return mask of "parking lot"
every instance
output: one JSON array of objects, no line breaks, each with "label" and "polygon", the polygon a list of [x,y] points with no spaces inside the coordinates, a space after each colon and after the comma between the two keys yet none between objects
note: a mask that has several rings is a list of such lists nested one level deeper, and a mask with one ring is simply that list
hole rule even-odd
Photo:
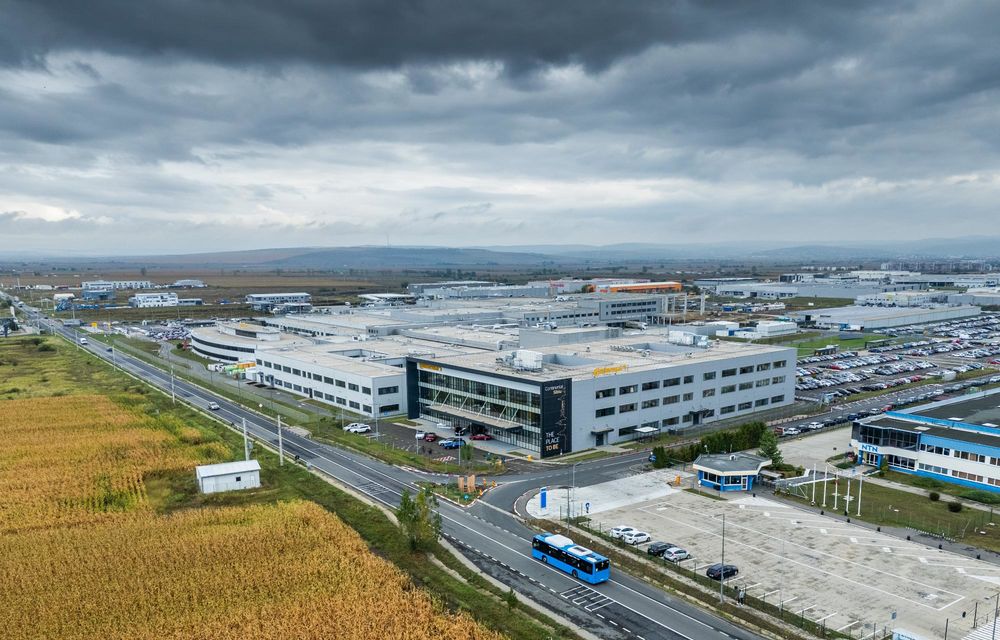
[{"label": "parking lot", "polygon": [[981,624],[986,611],[992,611],[1000,582],[1000,566],[963,557],[819,515],[766,498],[749,495],[722,502],[679,490],[659,499],[599,514],[605,528],[624,524],[650,532],[654,541],[667,541],[687,549],[694,557],[681,565],[703,573],[706,567],[721,560],[723,540],[723,513],[725,517],[725,563],[738,565],[740,573],[726,583],[747,588],[747,594],[780,606],[791,615],[801,615],[832,629],[862,637],[873,628],[900,626],[928,638],[944,637],[945,619],[950,619],[951,631],[957,639],[970,631],[974,615]]}]

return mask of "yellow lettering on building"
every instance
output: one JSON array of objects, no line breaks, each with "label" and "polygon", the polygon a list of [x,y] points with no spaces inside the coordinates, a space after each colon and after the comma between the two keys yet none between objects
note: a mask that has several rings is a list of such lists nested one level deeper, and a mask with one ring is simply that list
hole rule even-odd
[{"label": "yellow lettering on building", "polygon": [[628,364],[621,364],[619,365],[615,365],[602,367],[598,367],[593,370],[593,377],[598,377],[628,370]]},{"label": "yellow lettering on building", "polygon": [[437,371],[439,372],[443,369],[439,366],[425,363],[418,363],[418,368],[425,370]]}]

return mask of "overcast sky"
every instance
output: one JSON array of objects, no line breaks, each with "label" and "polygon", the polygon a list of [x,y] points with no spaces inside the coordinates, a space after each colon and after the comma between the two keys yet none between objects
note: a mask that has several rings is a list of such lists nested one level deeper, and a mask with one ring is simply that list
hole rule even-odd
[{"label": "overcast sky", "polygon": [[60,2],[0,0],[0,249],[48,249],[131,254],[294,246],[377,244],[497,244],[740,241],[834,242],[883,234],[902,239],[1000,233],[1000,3],[971,1],[745,2],[330,0],[169,0]]}]

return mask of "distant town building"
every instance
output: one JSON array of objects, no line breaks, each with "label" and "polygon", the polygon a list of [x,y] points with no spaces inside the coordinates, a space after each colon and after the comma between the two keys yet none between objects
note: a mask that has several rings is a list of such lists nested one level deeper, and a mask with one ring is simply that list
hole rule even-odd
[{"label": "distant town building", "polygon": [[207,286],[203,281],[195,279],[182,279],[176,281],[170,286],[176,288],[203,288]]},{"label": "distant town building", "polygon": [[138,308],[161,307],[169,307],[178,306],[178,298],[177,293],[156,293],[136,294],[129,298],[129,305]]},{"label": "distant town building", "polygon": [[254,310],[270,312],[276,305],[292,303],[311,303],[311,294],[303,292],[295,292],[293,293],[266,293],[250,294],[246,296],[245,302],[250,305]]},{"label": "distant town building", "polygon": [[114,281],[100,280],[98,281],[88,281],[82,282],[83,291],[90,290],[114,289],[118,290],[131,289],[147,289],[155,287],[149,280],[116,280]]}]

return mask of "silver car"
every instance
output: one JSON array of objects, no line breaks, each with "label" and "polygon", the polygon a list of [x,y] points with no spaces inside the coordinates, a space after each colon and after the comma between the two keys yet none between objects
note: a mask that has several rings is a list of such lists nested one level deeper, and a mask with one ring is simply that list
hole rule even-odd
[{"label": "silver car", "polygon": [[664,552],[662,556],[664,560],[676,563],[677,562],[690,558],[690,553],[680,547],[672,547]]}]

